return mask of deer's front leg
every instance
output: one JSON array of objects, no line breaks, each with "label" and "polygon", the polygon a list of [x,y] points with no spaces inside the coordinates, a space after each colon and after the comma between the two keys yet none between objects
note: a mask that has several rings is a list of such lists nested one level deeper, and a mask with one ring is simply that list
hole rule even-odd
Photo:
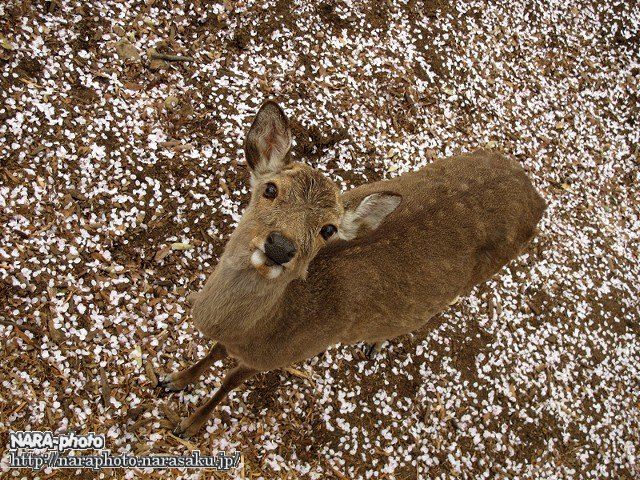
[{"label": "deer's front leg", "polygon": [[192,415],[182,421],[175,429],[173,433],[178,436],[185,437],[189,437],[195,435],[207,421],[213,410],[228,393],[248,378],[254,375],[258,371],[243,365],[240,365],[227,373],[221,386],[209,400],[195,411]]},{"label": "deer's front leg", "polygon": [[225,358],[227,354],[225,347],[221,343],[216,343],[207,355],[199,361],[191,366],[180,371],[164,376],[157,385],[169,391],[176,391],[184,389],[188,385],[196,381],[217,361]]}]

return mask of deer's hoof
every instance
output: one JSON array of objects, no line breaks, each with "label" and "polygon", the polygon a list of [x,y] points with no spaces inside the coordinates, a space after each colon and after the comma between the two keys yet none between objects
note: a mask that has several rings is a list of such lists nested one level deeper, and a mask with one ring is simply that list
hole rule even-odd
[{"label": "deer's hoof", "polygon": [[175,380],[171,374],[163,377],[159,380],[157,386],[167,391],[172,392],[179,391],[185,388],[186,386]]},{"label": "deer's hoof", "polygon": [[172,433],[175,436],[182,439],[186,438],[184,430],[181,427],[181,425],[179,425],[175,427]]},{"label": "deer's hoof", "polygon": [[377,353],[378,351],[379,353],[381,342],[376,342],[378,343],[365,344],[364,348],[362,350],[366,357],[370,360],[374,359]]},{"label": "deer's hoof", "polygon": [[200,429],[202,425],[195,422],[191,422],[191,418],[187,418],[182,420],[180,424],[175,427],[173,431],[173,435],[180,438],[185,439],[192,437],[196,435]]}]

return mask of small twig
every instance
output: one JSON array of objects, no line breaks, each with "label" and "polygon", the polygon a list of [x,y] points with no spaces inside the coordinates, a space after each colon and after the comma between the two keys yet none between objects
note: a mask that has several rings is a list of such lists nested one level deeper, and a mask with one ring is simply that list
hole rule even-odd
[{"label": "small twig", "polygon": [[150,55],[152,59],[155,59],[167,61],[188,62],[196,61],[195,57],[190,56],[174,55],[156,52],[154,52]]},{"label": "small twig", "polygon": [[311,375],[307,372],[291,367],[286,367],[284,370],[293,375],[310,381],[311,383],[315,383]]}]

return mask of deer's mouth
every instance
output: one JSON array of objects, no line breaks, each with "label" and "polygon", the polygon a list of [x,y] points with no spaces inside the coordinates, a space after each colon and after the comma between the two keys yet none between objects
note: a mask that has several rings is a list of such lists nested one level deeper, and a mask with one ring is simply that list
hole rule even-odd
[{"label": "deer's mouth", "polygon": [[253,252],[251,256],[251,263],[256,269],[260,275],[266,278],[272,279],[277,278],[281,274],[285,267],[283,265],[279,264],[267,256],[265,252],[258,246]]}]

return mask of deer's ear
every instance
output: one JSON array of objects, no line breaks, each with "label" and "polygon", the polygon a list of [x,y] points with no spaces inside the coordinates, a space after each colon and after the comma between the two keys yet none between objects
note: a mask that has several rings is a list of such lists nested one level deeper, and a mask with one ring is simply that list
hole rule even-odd
[{"label": "deer's ear", "polygon": [[347,207],[338,230],[339,237],[345,240],[350,240],[377,229],[384,219],[396,209],[400,203],[402,199],[400,195],[392,193],[375,193],[363,198],[356,206]]},{"label": "deer's ear", "polygon": [[288,155],[291,145],[291,132],[288,120],[283,110],[273,101],[267,101],[261,107],[255,117],[246,137],[244,148],[247,162],[254,175],[278,172],[289,162]]}]

